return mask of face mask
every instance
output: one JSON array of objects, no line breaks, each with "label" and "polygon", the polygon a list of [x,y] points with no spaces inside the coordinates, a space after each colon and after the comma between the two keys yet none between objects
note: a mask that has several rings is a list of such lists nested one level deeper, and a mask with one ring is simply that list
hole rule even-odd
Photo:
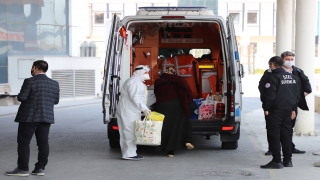
[{"label": "face mask", "polygon": [[290,67],[294,64],[293,63],[292,61],[285,61],[284,64],[284,66],[289,67]]},{"label": "face mask", "polygon": [[145,80],[149,80],[150,78],[149,74],[145,74],[143,75],[144,79]]},{"label": "face mask", "polygon": [[271,66],[270,68],[269,66],[268,72],[272,72]]}]

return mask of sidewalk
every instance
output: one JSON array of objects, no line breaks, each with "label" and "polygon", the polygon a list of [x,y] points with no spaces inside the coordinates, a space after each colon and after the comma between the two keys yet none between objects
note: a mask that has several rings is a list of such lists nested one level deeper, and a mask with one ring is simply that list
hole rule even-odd
[{"label": "sidewalk", "polygon": [[[60,99],[60,100],[59,104],[55,105],[54,108],[62,108],[67,107],[78,106],[82,105],[91,104],[102,103],[102,98],[85,98],[73,99],[67,98],[69,99]],[[20,105],[12,105],[10,106],[0,106],[0,116],[12,115],[17,113],[19,106]]]}]

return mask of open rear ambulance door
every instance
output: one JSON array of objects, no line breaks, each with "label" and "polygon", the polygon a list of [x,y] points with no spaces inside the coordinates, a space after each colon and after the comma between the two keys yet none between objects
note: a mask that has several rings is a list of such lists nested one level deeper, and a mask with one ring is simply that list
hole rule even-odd
[{"label": "open rear ambulance door", "polygon": [[121,61],[121,46],[123,41],[120,35],[119,30],[121,26],[120,21],[120,17],[114,15],[112,19],[108,43],[107,46],[104,68],[103,84],[102,86],[103,90],[102,98],[103,120],[106,125],[113,118],[115,118],[116,112],[116,106],[119,96],[119,71],[120,66],[119,65]]},{"label": "open rear ambulance door", "polygon": [[226,23],[227,23],[228,39],[228,43],[230,62],[230,68],[232,68],[231,73],[231,78],[234,83],[233,91],[234,99],[234,110],[235,122],[240,122],[241,120],[242,99],[242,83],[241,79],[242,75],[242,65],[241,67],[239,56],[237,44],[235,32],[232,15],[228,15]]}]

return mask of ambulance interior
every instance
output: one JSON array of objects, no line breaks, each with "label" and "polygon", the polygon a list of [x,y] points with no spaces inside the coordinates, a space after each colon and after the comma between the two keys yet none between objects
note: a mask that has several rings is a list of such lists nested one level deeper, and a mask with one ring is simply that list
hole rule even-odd
[{"label": "ambulance interior", "polygon": [[185,78],[192,89],[193,99],[206,98],[207,95],[211,93],[216,100],[223,101],[222,91],[223,85],[223,77],[225,69],[222,55],[221,46],[220,28],[218,23],[210,22],[142,22],[133,22],[129,25],[128,29],[132,31],[132,39],[131,74],[134,70],[134,67],[141,64],[149,65],[151,70],[150,75],[151,79],[145,82],[151,88],[155,81],[160,76],[157,74],[165,68],[170,66],[176,68],[177,74]]}]

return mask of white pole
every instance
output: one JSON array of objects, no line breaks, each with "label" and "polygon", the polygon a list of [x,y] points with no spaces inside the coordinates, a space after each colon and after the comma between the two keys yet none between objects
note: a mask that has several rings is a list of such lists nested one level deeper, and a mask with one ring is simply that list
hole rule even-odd
[{"label": "white pole", "polygon": [[290,51],[292,47],[292,31],[290,30],[292,26],[292,7],[293,1],[291,0],[277,0],[276,23],[276,55],[279,56],[282,52],[286,51]]},{"label": "white pole", "polygon": [[[313,93],[315,89],[314,83],[315,59],[315,38],[316,8],[316,0],[296,0],[296,27],[295,46],[296,48],[295,65],[303,70],[308,77],[312,86]],[[310,111],[303,111],[300,109],[298,109],[298,114],[296,123],[295,128],[295,134],[301,134],[310,135],[314,134],[314,93],[307,95],[306,100]]]},{"label": "white pole", "polygon": [[291,37],[292,35],[292,40],[291,45],[292,43],[291,50],[294,54],[295,52],[295,19],[296,11],[295,13],[296,6],[295,8],[296,2],[296,0],[292,0],[292,33]]}]

